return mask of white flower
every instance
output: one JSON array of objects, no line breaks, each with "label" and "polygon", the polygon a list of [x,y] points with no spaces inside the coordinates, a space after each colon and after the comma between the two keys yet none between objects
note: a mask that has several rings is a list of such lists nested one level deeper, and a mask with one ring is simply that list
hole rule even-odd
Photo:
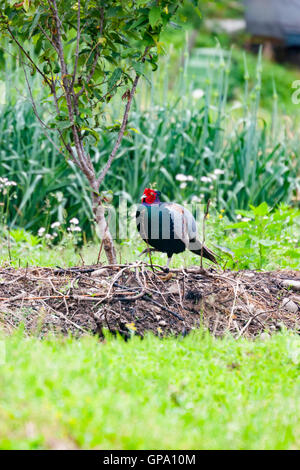
[{"label": "white flower", "polygon": [[214,188],[213,184],[212,186],[211,184],[209,187],[210,190],[213,190]]},{"label": "white flower", "polygon": [[45,237],[45,238],[49,240],[53,238],[52,237],[50,234],[46,234]]},{"label": "white flower", "polygon": [[241,220],[242,218],[243,217],[239,214],[236,216],[237,220]]},{"label": "white flower", "polygon": [[214,172],[214,174],[218,176],[219,175],[221,175],[225,173],[225,171],[220,169],[215,169]]},{"label": "white flower", "polygon": [[67,229],[69,232],[73,232],[78,231],[76,232],[81,232],[81,228],[78,226],[74,226],[74,225],[72,226],[67,228]]},{"label": "white flower", "polygon": [[12,186],[16,186],[18,184],[14,181],[9,181],[8,178],[4,177],[0,177],[0,188]]},{"label": "white flower", "polygon": [[79,224],[79,220],[78,219],[74,217],[74,219],[73,217],[70,221],[70,223],[75,225]]},{"label": "white flower", "polygon": [[46,229],[43,227],[41,227],[38,231],[38,236],[40,236],[41,237],[44,233]]},{"label": "white flower", "polygon": [[201,99],[204,95],[205,94],[203,90],[201,89],[194,89],[192,93],[192,97],[196,99]]},{"label": "white flower", "polygon": [[180,189],[185,189],[187,185],[188,184],[184,182],[180,184]]},{"label": "white flower", "polygon": [[189,181],[194,181],[194,177],[191,175],[177,174],[175,178],[178,181],[184,182]]},{"label": "white flower", "polygon": [[187,179],[186,175],[182,174],[177,174],[175,178],[177,181],[181,181],[183,182],[187,180]]},{"label": "white flower", "polygon": [[58,222],[55,222],[51,224],[51,228],[55,228],[60,226],[60,222],[56,221]]},{"label": "white flower", "polygon": [[248,222],[252,220],[251,219],[246,217],[242,218],[243,223],[244,222]]},{"label": "white flower", "polygon": [[206,183],[211,183],[212,181],[210,177],[203,176],[199,179],[203,182]]}]

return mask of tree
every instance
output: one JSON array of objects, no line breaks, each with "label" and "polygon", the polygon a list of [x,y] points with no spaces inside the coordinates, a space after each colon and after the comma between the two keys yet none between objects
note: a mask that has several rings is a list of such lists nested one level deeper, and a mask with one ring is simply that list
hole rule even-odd
[{"label": "tree", "polygon": [[[168,25],[183,0],[28,0],[20,2],[13,0],[2,0],[0,10],[0,32],[16,45],[35,113],[45,132],[62,156],[73,162],[87,178],[91,191],[93,213],[109,263],[116,263],[116,255],[113,240],[106,221],[104,204],[105,196],[99,189],[119,149],[127,124],[132,102],[140,77],[144,75],[148,63],[156,71],[158,57],[161,51],[160,32]],[[123,89],[122,98],[125,102],[122,123],[114,129],[117,133],[112,151],[98,174],[92,161],[89,150],[92,140],[98,141],[102,133],[109,130],[100,120],[104,112],[104,107],[116,94],[119,89]],[[37,109],[30,86],[29,74],[37,74],[41,79],[42,86],[48,89],[50,99],[45,100],[48,113],[52,117],[47,123],[43,121]],[[60,146],[51,138],[51,129],[59,134]]]}]

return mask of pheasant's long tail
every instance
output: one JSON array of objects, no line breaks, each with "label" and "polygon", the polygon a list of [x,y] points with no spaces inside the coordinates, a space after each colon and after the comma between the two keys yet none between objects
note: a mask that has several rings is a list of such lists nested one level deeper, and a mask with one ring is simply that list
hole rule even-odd
[{"label": "pheasant's long tail", "polygon": [[198,249],[190,249],[190,251],[200,256],[203,251],[203,257],[211,261],[216,264],[217,264],[216,254],[214,253],[205,246],[204,245],[202,249],[201,247]]}]

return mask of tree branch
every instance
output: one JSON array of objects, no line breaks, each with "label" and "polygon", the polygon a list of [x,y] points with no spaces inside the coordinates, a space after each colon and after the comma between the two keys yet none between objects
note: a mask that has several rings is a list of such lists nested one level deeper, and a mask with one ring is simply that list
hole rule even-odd
[{"label": "tree branch", "polygon": [[73,88],[75,82],[78,64],[79,54],[80,34],[80,9],[81,5],[80,0],[78,0],[78,4],[77,21],[77,34],[76,47],[75,58],[75,62],[72,80],[71,83],[71,88]]},{"label": "tree branch", "polygon": [[80,139],[80,131],[77,127],[75,121],[75,116],[77,109],[77,105],[75,101],[72,103],[71,98],[72,92],[68,78],[68,70],[64,56],[61,29],[62,24],[59,15],[56,0],[48,0],[48,4],[52,4],[50,7],[55,19],[57,30],[57,41],[58,53],[61,67],[63,86],[64,93],[66,98],[68,113],[75,143],[79,163],[82,170],[88,179],[91,185],[95,190],[95,171],[89,156],[85,154],[82,143]]},{"label": "tree branch", "polygon": [[61,151],[57,145],[53,140],[49,134],[44,130],[46,129],[50,130],[50,129],[43,121],[40,117],[37,110],[35,101],[34,100],[30,83],[29,82],[26,70],[24,64],[23,60],[21,58],[21,63],[24,73],[27,86],[29,92],[32,105],[34,113],[38,120],[42,126],[42,130],[44,134],[51,143],[59,153],[65,156]]},{"label": "tree branch", "polygon": [[44,29],[42,25],[39,22],[38,26],[40,30],[41,30],[45,37],[50,43],[53,46],[57,53],[58,53],[58,49],[56,44],[55,43],[50,37]]},{"label": "tree branch", "polygon": [[[135,93],[140,76],[139,74],[136,74],[133,84],[125,109],[124,113],[121,127],[115,144],[107,162],[97,179],[98,186],[101,184],[107,173],[114,159],[119,148],[124,135],[125,130],[128,122],[129,113],[134,95]],[[142,57],[142,62],[144,62],[149,49],[147,46]]]},{"label": "tree branch", "polygon": [[[42,127],[42,132],[54,147],[60,155],[61,154],[65,159],[65,155],[57,145],[55,142],[46,130],[52,130],[45,123],[41,118],[37,110],[36,104],[34,100],[31,87],[25,67],[25,65],[22,59],[21,58],[21,63],[24,73],[25,78],[31,101],[34,113],[40,123]],[[57,129],[61,139],[66,149],[71,156],[72,161],[80,168],[80,166],[74,154],[70,145],[66,144],[63,137],[62,132],[58,129]]]}]

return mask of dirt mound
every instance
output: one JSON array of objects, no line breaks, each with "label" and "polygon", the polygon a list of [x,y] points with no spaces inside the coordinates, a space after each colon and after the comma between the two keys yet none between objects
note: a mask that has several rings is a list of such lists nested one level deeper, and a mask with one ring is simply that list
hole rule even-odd
[{"label": "dirt mound", "polygon": [[[10,331],[23,323],[27,332],[43,336],[50,331],[79,335],[90,332],[101,335],[104,327],[114,333],[118,332],[126,338],[134,334],[142,336],[148,331],[163,336],[168,334],[183,335],[202,325],[207,328],[217,337],[229,332],[237,337],[254,337],[265,331],[271,332],[285,327],[299,332],[300,316],[300,293],[297,289],[297,281],[300,281],[300,272],[283,271],[277,272],[264,272],[244,271],[236,272],[209,270],[204,270],[194,267],[186,269],[171,270],[168,274],[159,266],[151,267],[144,263],[140,262],[129,265],[107,266],[88,266],[66,269],[35,268],[35,267],[16,269],[9,267],[0,268],[0,320],[5,329]],[[287,280],[294,281],[295,286],[291,289]]]}]

